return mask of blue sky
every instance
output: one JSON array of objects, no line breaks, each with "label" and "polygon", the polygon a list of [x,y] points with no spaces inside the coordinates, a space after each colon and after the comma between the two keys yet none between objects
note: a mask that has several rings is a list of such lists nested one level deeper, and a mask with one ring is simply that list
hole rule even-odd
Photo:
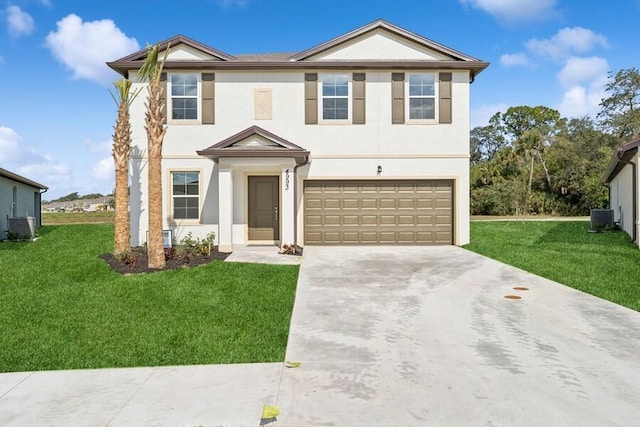
[{"label": "blue sky", "polygon": [[566,118],[596,114],[608,72],[638,66],[640,59],[640,38],[636,29],[640,13],[640,0],[593,1],[575,0],[401,0],[359,1],[325,0],[312,6],[312,2],[264,0],[184,0],[178,3],[153,0],[122,1],[0,0],[0,166],[33,179],[51,187],[44,199],[52,199],[76,191],[82,194],[93,192],[110,193],[114,187],[113,164],[110,154],[111,137],[116,107],[108,91],[118,75],[107,68],[104,62],[122,57],[146,45],[182,34],[230,54],[301,51],[380,18],[492,64],[471,86],[471,126],[484,125],[492,114],[516,105],[543,105],[558,109]]}]

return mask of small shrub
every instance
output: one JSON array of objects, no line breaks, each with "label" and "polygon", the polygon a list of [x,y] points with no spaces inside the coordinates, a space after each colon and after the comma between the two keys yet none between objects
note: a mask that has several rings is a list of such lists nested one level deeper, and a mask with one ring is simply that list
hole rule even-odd
[{"label": "small shrub", "polygon": [[130,249],[118,253],[114,255],[121,263],[130,267],[130,270],[134,270],[137,266],[139,254]]}]

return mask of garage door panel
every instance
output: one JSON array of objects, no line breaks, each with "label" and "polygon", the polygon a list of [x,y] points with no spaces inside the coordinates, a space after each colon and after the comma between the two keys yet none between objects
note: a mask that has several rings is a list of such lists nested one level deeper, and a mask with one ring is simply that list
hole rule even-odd
[{"label": "garage door panel", "polygon": [[358,210],[359,208],[359,199],[349,197],[351,198],[346,199],[342,199],[342,208],[346,210]]},{"label": "garage door panel", "polygon": [[412,226],[416,224],[415,216],[413,215],[398,215],[397,218],[397,223],[401,225],[412,225]]},{"label": "garage door panel", "polygon": [[381,231],[379,234],[379,238],[381,243],[396,243],[398,240],[397,233],[394,231]]},{"label": "garage door panel", "polygon": [[378,200],[373,198],[364,198],[360,200],[360,208],[363,209],[377,209],[378,207]]},{"label": "garage door panel", "polygon": [[339,226],[341,223],[341,216],[339,215],[324,215],[324,224],[322,225],[329,226]]},{"label": "garage door panel", "polygon": [[379,218],[379,224],[382,225],[396,225],[397,223],[397,217],[394,215],[380,215]]},{"label": "garage door panel", "polygon": [[360,224],[365,225],[377,225],[378,223],[378,216],[376,215],[372,215],[364,214],[360,216],[359,215],[360,223]]},{"label": "garage door panel", "polygon": [[397,199],[397,207],[400,209],[415,209],[416,205],[416,199],[412,198],[401,198]]},{"label": "garage door panel", "polygon": [[379,208],[382,209],[395,209],[397,200],[398,199],[385,197],[386,198],[381,198],[379,201]]},{"label": "garage door panel", "polygon": [[453,236],[452,217],[452,192],[453,186],[451,181],[406,180],[364,180],[362,181],[305,181],[304,186],[304,194],[305,244],[418,244],[451,244]]},{"label": "garage door panel", "polygon": [[360,221],[360,217],[357,215],[343,215],[342,218],[342,224],[345,225],[359,225]]}]

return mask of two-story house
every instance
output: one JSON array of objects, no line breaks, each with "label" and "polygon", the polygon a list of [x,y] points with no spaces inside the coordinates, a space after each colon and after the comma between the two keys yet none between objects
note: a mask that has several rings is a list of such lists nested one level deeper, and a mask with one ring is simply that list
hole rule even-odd
[{"label": "two-story house", "polygon": [[[384,21],[376,21],[302,52],[233,56],[179,35],[161,43],[162,50],[169,50],[163,73],[167,118],[162,160],[165,226],[178,238],[191,231],[195,237],[214,231],[221,251],[232,250],[234,245],[261,244],[466,244],[469,240],[469,108],[470,84],[489,64]],[[147,220],[147,186],[144,82],[138,82],[136,74],[146,56],[145,49],[107,64],[134,82],[133,90],[143,89],[131,107],[134,145],[131,166],[131,216],[132,244],[146,242]]]}]

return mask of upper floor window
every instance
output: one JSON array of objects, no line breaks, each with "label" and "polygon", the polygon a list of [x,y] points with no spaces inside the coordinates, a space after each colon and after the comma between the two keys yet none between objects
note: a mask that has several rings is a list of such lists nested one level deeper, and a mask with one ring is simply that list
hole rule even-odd
[{"label": "upper floor window", "polygon": [[198,120],[198,74],[184,73],[175,73],[170,75],[171,93],[171,119],[176,120]]},{"label": "upper floor window", "polygon": [[195,220],[199,219],[199,172],[171,172],[172,182],[173,219],[191,219]]},{"label": "upper floor window", "polygon": [[436,73],[427,73],[425,74],[410,74],[408,80],[409,92],[409,120],[435,120],[436,92]]},{"label": "upper floor window", "polygon": [[322,85],[322,120],[349,120],[349,76],[345,74],[328,74],[323,76],[321,81]]}]

